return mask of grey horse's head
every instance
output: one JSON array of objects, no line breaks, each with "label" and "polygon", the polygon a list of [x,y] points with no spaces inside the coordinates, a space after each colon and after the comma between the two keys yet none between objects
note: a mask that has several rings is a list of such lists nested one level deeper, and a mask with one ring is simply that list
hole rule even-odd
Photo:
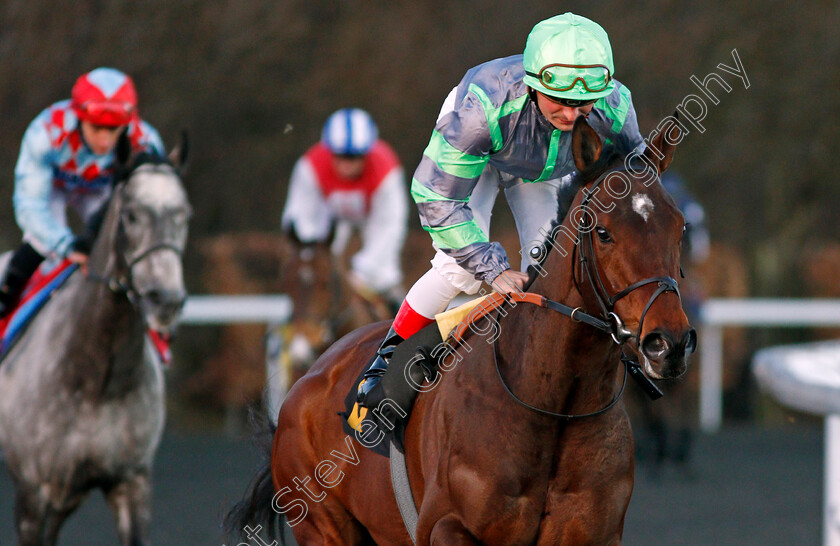
[{"label": "grey horse's head", "polygon": [[179,174],[186,157],[186,140],[183,136],[181,145],[167,158],[144,154],[135,157],[126,179],[116,188],[116,236],[114,241],[115,267],[130,298],[142,315],[148,327],[162,333],[169,333],[173,328],[186,299],[186,292],[183,276],[182,254],[186,243],[191,208]]}]

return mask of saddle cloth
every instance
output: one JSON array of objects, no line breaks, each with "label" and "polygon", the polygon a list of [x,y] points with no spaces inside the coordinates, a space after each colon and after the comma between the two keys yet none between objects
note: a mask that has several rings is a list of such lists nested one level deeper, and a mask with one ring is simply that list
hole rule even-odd
[{"label": "saddle cloth", "polygon": [[28,282],[16,307],[10,314],[0,320],[0,359],[4,357],[20,337],[33,318],[49,299],[54,292],[67,280],[78,267],[67,259],[57,264],[46,262],[42,264]]},{"label": "saddle cloth", "polygon": [[[54,294],[79,267],[67,259],[58,263],[54,262],[44,262],[29,280],[15,309],[5,317],[0,320],[0,362],[5,357],[14,345],[20,338],[34,318]],[[147,335],[158,357],[163,364],[168,366],[171,361],[170,340],[169,336],[149,329]]]}]

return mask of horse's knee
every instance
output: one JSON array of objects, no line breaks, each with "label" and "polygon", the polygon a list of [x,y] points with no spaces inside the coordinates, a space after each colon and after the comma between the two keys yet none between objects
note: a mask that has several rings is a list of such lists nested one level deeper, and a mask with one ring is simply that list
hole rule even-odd
[{"label": "horse's knee", "polygon": [[343,545],[356,544],[355,542],[349,542],[345,541],[339,532],[327,527],[328,528],[318,525],[312,525],[305,522],[302,522],[291,529],[297,544],[304,544]]}]

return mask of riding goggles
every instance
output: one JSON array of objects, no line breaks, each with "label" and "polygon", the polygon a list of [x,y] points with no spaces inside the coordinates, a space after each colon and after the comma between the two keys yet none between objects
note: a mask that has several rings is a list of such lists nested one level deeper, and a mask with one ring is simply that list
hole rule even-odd
[{"label": "riding goggles", "polygon": [[134,105],[129,102],[117,101],[90,100],[82,104],[79,108],[82,118],[94,124],[108,126],[119,126],[129,124],[134,111]]},{"label": "riding goggles", "polygon": [[597,64],[593,65],[575,65],[555,63],[544,66],[537,74],[526,70],[526,74],[537,79],[545,88],[554,91],[569,91],[580,82],[586,91],[592,93],[605,90],[609,85],[612,79],[609,69],[604,65]]}]

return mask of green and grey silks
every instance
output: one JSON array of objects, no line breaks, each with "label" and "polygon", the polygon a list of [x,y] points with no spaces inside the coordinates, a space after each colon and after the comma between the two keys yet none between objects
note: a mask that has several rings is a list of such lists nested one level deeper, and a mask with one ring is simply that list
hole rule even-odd
[{"label": "green and grey silks", "polygon": [[[511,201],[529,193],[508,193],[510,186],[549,181],[557,182],[576,171],[571,152],[571,131],[559,131],[542,115],[524,83],[523,56],[520,54],[487,62],[468,71],[446,102],[412,181],[411,193],[418,206],[423,228],[430,233],[436,247],[452,257],[477,279],[490,281],[510,266],[505,251],[498,243],[490,243],[486,232],[477,221],[470,204],[471,195],[482,174],[491,169],[497,171],[518,226],[521,240],[533,240],[538,233],[523,234],[523,225],[543,225],[542,219],[534,220],[533,215],[545,215],[545,203]],[[615,87],[611,94],[596,101],[587,121],[604,140],[620,141],[630,149],[644,146],[629,89],[614,79]],[[553,214],[549,220],[556,216],[556,205],[552,204]]]}]

